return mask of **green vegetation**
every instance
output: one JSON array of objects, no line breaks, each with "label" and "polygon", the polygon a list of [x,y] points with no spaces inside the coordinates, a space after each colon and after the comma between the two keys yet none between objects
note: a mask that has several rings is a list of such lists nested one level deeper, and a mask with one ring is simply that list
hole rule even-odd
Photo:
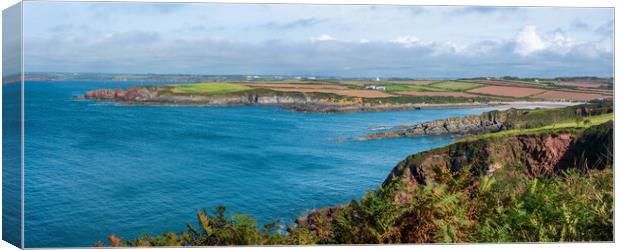
[{"label": "green vegetation", "polygon": [[[509,76],[506,76],[501,78],[491,80],[507,83],[509,84],[512,83],[520,85],[531,85],[531,87],[536,87],[545,89],[583,91],[583,89],[579,87],[575,86],[560,85],[559,83],[563,82],[582,81],[586,82],[597,83],[601,85],[598,89],[611,89],[613,86],[613,78],[584,77],[561,77],[550,79],[552,78],[521,78]],[[480,80],[488,80],[483,77],[476,77],[478,78],[460,79],[461,80],[466,80],[474,82]],[[589,88],[595,88],[594,86]]]},{"label": "green vegetation", "polygon": [[[494,133],[490,133],[479,135],[466,137],[458,140],[456,142],[468,141],[472,141],[487,138],[520,135],[534,134],[541,133],[546,133],[550,131],[557,131],[576,130],[581,129],[588,128],[595,125],[599,125],[605,123],[609,121],[613,121],[614,116],[613,113],[605,113],[607,114],[598,115],[585,118],[579,117],[580,119],[574,119],[570,120],[568,119],[556,122],[552,124],[534,128],[516,129],[506,130]],[[581,119],[585,119],[583,122],[577,122]]]},{"label": "green vegetation", "polygon": [[560,108],[536,109],[532,110],[524,109],[512,109],[505,111],[493,111],[482,114],[492,117],[498,117],[503,118],[510,128],[516,128],[520,129],[525,128],[536,128],[548,125],[556,124],[563,121],[572,120],[574,121],[577,117],[581,117],[585,118],[602,114],[613,113],[613,102],[603,101],[603,102],[579,105]]},{"label": "green vegetation", "polygon": [[438,88],[431,87],[428,85],[423,85],[403,84],[381,84],[386,87],[386,91],[391,92],[409,91],[424,92],[428,92],[441,91],[441,89],[436,89]]},{"label": "green vegetation", "polygon": [[[291,238],[278,232],[276,226],[281,224],[275,223],[264,225],[263,230],[259,230],[256,221],[252,219],[249,215],[239,214],[232,214],[224,206],[218,206],[212,216],[202,209],[197,213],[198,229],[189,223],[186,231],[179,234],[172,232],[157,236],[151,236],[146,234],[134,240],[130,241],[120,238],[115,235],[110,235],[108,238],[109,245],[113,247],[128,247],[163,246],[210,246],[215,245],[219,246],[228,245],[276,245],[286,244]],[[101,247],[105,245],[101,242],[97,242],[94,246]]]},{"label": "green vegetation", "polygon": [[238,92],[246,90],[253,89],[252,88],[238,84],[213,82],[208,83],[202,83],[182,84],[168,85],[171,86],[170,92],[177,94],[224,94]]},{"label": "green vegetation", "polygon": [[441,104],[450,104],[452,103],[457,104],[477,102],[482,103],[488,102],[493,99],[486,97],[462,97],[440,96],[423,96],[403,95],[400,96],[396,96],[379,98],[369,98],[365,100],[367,103],[390,104],[407,104],[418,103]]},{"label": "green vegetation", "polygon": [[524,175],[510,176],[522,182],[500,182],[498,177],[485,177],[477,178],[475,188],[467,190],[473,176],[463,175],[455,177],[445,175],[449,184],[431,182],[416,187],[412,199],[403,204],[394,204],[381,192],[370,192],[359,203],[355,201],[337,217],[333,226],[333,236],[325,238],[323,243],[413,243],[434,242],[447,243],[470,242],[553,242],[576,241],[611,241],[613,237],[613,174],[611,169],[582,174],[575,171],[566,171],[561,176],[550,179],[542,178],[529,179]]},{"label": "green vegetation", "polygon": [[462,81],[440,81],[442,82],[438,82],[430,84],[430,86],[448,91],[465,91],[485,86],[484,84]]},{"label": "green vegetation", "polygon": [[[548,179],[543,178],[533,179],[522,178],[524,183],[519,185],[503,187],[479,193],[476,198],[482,205],[491,202],[499,202],[497,207],[484,207],[484,211],[480,216],[482,223],[478,224],[478,229],[473,235],[478,242],[555,242],[578,241],[611,241],[613,237],[613,173],[611,169],[601,171],[597,170],[582,174],[575,171],[566,171],[559,177]],[[507,188],[525,190],[521,193],[511,191]]]},{"label": "green vegetation", "polygon": [[523,84],[532,85],[532,87],[537,87],[556,88],[560,88],[560,87],[555,85],[555,81],[551,80],[543,80],[533,79],[530,79],[526,80],[504,80],[508,83],[512,83]]},{"label": "green vegetation", "polygon": [[378,84],[386,87],[386,91],[391,92],[409,91],[424,92],[452,91],[460,92],[469,90],[485,86],[484,84],[465,81],[437,81],[432,83],[422,84],[391,83],[393,82]]},{"label": "green vegetation", "polygon": [[[448,184],[432,182],[415,187],[413,198],[402,204],[393,203],[390,194],[406,188],[399,183],[386,188],[368,192],[360,201],[353,201],[328,222],[326,218],[320,218],[313,232],[303,227],[289,226],[284,233],[277,230],[280,223],[267,224],[260,230],[255,220],[247,215],[231,214],[223,207],[218,207],[212,216],[202,210],[198,212],[198,229],[188,223],[186,232],[178,233],[169,232],[158,236],[145,235],[134,240],[126,240],[112,235],[108,238],[109,246],[117,247],[128,246],[201,246],[224,245],[293,245],[316,244],[360,244],[436,242],[447,243],[470,242],[556,242],[579,241],[613,241],[613,173],[611,168],[586,172],[570,170],[550,179],[541,177],[532,179],[522,174],[510,176],[513,181],[502,181],[507,177],[499,173],[497,177],[475,177],[468,175],[458,175],[454,177],[442,172]],[[105,246],[101,241],[94,246]]]},{"label": "green vegetation", "polygon": [[424,85],[435,82],[434,80],[390,80],[386,82],[388,83],[399,84],[418,85]]}]

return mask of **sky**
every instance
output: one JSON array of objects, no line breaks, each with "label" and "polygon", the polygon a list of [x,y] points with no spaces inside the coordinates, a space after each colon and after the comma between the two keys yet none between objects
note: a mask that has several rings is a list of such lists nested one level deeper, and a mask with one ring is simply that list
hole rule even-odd
[{"label": "sky", "polygon": [[338,5],[174,3],[142,3],[26,2],[24,8],[24,63],[26,72],[74,72],[188,74],[293,75],[368,77],[446,78],[488,76],[554,77],[559,76],[611,76],[613,72],[613,8],[505,7]]}]

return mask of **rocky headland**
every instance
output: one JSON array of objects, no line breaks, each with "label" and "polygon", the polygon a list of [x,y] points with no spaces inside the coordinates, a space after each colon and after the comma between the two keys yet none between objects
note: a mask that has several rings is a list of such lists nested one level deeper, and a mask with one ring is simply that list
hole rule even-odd
[{"label": "rocky headland", "polygon": [[572,107],[557,109],[543,113],[529,109],[517,109],[513,108],[503,111],[494,111],[486,112],[480,115],[476,115],[435,120],[411,125],[401,125],[384,132],[375,133],[357,138],[360,140],[370,140],[388,138],[446,135],[459,137],[489,133],[512,129],[523,128],[532,128],[552,124],[559,121],[579,117],[584,117],[613,112],[612,108],[608,106],[594,105],[577,105]]},{"label": "rocky headland", "polygon": [[114,102],[126,105],[155,106],[275,106],[300,112],[341,113],[395,111],[434,108],[465,108],[484,107],[502,105],[498,103],[481,103],[477,102],[463,103],[379,103],[369,102],[361,98],[322,93],[283,92],[264,89],[255,89],[248,91],[241,91],[233,94],[215,95],[185,94],[173,93],[167,90],[165,86],[146,86],[144,87],[131,87],[126,90],[120,89],[100,89],[89,91],[79,98]]}]

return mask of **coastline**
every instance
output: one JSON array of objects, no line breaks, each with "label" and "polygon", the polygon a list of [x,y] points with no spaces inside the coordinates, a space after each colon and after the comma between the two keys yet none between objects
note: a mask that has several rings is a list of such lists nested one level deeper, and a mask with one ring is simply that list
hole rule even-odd
[{"label": "coastline", "polygon": [[215,97],[211,98],[207,97],[202,97],[198,98],[192,97],[170,97],[162,98],[151,95],[141,96],[132,96],[128,97],[125,93],[119,95],[117,91],[105,90],[110,92],[106,95],[96,94],[99,92],[88,92],[84,95],[75,97],[77,99],[86,99],[100,101],[110,102],[121,105],[132,106],[182,106],[205,107],[262,106],[274,106],[298,112],[339,113],[373,112],[405,111],[410,110],[433,109],[456,109],[498,107],[503,109],[540,107],[543,108],[558,108],[583,104],[585,102],[534,101],[516,101],[510,102],[502,101],[455,103],[415,103],[393,104],[376,104],[370,103],[340,102],[329,99],[314,99],[309,97],[256,96],[225,98]]},{"label": "coastline", "polygon": [[[320,85],[313,89],[302,88],[278,89],[272,89],[267,86],[255,86],[251,87],[240,84],[224,83],[198,83],[196,84],[166,85],[146,86],[135,86],[124,89],[96,89],[87,92],[78,98],[106,101],[133,106],[275,106],[299,112],[336,113],[371,112],[400,111],[406,110],[454,108],[478,108],[493,107],[510,108],[535,107],[556,108],[583,104],[585,101],[575,101],[532,99],[481,98],[469,98],[445,96],[422,97],[385,95],[385,92],[370,90],[357,90],[348,88],[340,90],[343,86]],[[325,91],[324,86],[332,88],[338,87],[338,91]]]}]

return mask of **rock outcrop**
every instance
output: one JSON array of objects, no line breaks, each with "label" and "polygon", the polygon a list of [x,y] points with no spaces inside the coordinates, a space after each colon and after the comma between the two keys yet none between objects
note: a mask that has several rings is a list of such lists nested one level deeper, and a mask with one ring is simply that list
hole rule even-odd
[{"label": "rock outcrop", "polygon": [[536,111],[525,109],[511,109],[503,111],[494,111],[486,112],[480,115],[460,117],[436,120],[421,123],[410,126],[399,126],[384,132],[375,133],[360,137],[359,140],[369,140],[386,138],[409,137],[429,135],[448,135],[458,137],[489,133],[518,128],[522,128],[539,127],[563,120],[569,119],[573,119],[578,116],[584,117],[613,112],[613,107],[609,105],[589,104],[585,104],[566,108],[536,113]]},{"label": "rock outcrop", "polygon": [[504,120],[498,117],[480,116],[466,116],[468,117],[456,118],[450,118],[442,120],[437,120],[421,123],[411,126],[401,126],[393,128],[389,131],[371,134],[358,138],[361,140],[369,140],[385,138],[410,137],[428,135],[448,135],[461,136],[479,134],[501,131],[501,130],[510,129],[510,127],[506,125]]},{"label": "rock outcrop", "polygon": [[107,100],[130,101],[148,101],[156,96],[156,92],[151,91],[147,88],[131,88],[127,90],[117,89],[101,89],[89,91],[84,95],[84,98],[89,99]]}]

